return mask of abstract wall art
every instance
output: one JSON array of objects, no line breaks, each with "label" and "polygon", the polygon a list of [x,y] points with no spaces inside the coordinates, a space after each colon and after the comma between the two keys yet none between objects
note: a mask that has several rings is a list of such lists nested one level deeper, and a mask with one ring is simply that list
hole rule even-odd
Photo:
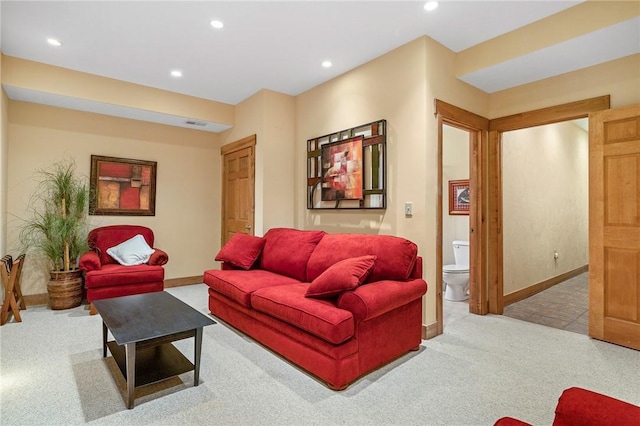
[{"label": "abstract wall art", "polygon": [[155,216],[155,203],[157,162],[149,161],[92,155],[91,160],[91,179],[90,177],[92,196],[90,202],[89,215],[118,215],[141,216]]}]

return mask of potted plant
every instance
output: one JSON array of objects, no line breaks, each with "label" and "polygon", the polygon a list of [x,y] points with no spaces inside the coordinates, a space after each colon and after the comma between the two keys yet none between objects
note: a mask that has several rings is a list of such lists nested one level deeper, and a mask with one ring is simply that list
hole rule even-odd
[{"label": "potted plant", "polygon": [[83,289],[82,272],[77,266],[77,257],[87,250],[88,210],[90,192],[86,177],[77,176],[75,162],[71,159],[65,159],[37,172],[39,183],[29,202],[28,208],[30,217],[26,219],[21,229],[20,238],[25,250],[37,253],[47,259],[50,267],[50,280],[47,286],[50,308],[55,309],[66,309],[78,306],[82,303]]}]

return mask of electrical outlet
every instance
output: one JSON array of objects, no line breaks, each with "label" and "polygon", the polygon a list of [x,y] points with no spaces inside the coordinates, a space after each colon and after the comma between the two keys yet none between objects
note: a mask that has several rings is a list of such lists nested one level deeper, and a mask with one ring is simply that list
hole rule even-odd
[{"label": "electrical outlet", "polygon": [[412,202],[406,202],[405,205],[405,216],[412,216],[413,213],[413,209]]}]

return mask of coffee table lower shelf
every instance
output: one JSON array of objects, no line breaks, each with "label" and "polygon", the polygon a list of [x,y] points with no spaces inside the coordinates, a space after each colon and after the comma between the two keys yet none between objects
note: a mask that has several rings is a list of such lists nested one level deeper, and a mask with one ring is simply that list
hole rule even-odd
[{"label": "coffee table lower shelf", "polygon": [[[135,387],[138,387],[153,383],[194,370],[194,365],[171,343],[158,344],[160,345],[142,347],[136,349],[135,362]],[[108,341],[107,345],[125,380],[127,380],[126,357],[125,347],[117,344],[115,341]]]}]

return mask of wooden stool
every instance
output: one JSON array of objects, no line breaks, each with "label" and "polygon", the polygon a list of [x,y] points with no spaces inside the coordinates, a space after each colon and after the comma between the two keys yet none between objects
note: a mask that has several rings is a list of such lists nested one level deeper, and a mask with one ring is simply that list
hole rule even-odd
[{"label": "wooden stool", "polygon": [[4,256],[0,261],[2,265],[0,272],[5,289],[5,296],[0,315],[0,325],[4,325],[7,320],[10,308],[16,321],[21,323],[20,309],[26,309],[26,305],[20,287],[20,278],[25,256],[23,253],[14,261],[10,255]]}]

